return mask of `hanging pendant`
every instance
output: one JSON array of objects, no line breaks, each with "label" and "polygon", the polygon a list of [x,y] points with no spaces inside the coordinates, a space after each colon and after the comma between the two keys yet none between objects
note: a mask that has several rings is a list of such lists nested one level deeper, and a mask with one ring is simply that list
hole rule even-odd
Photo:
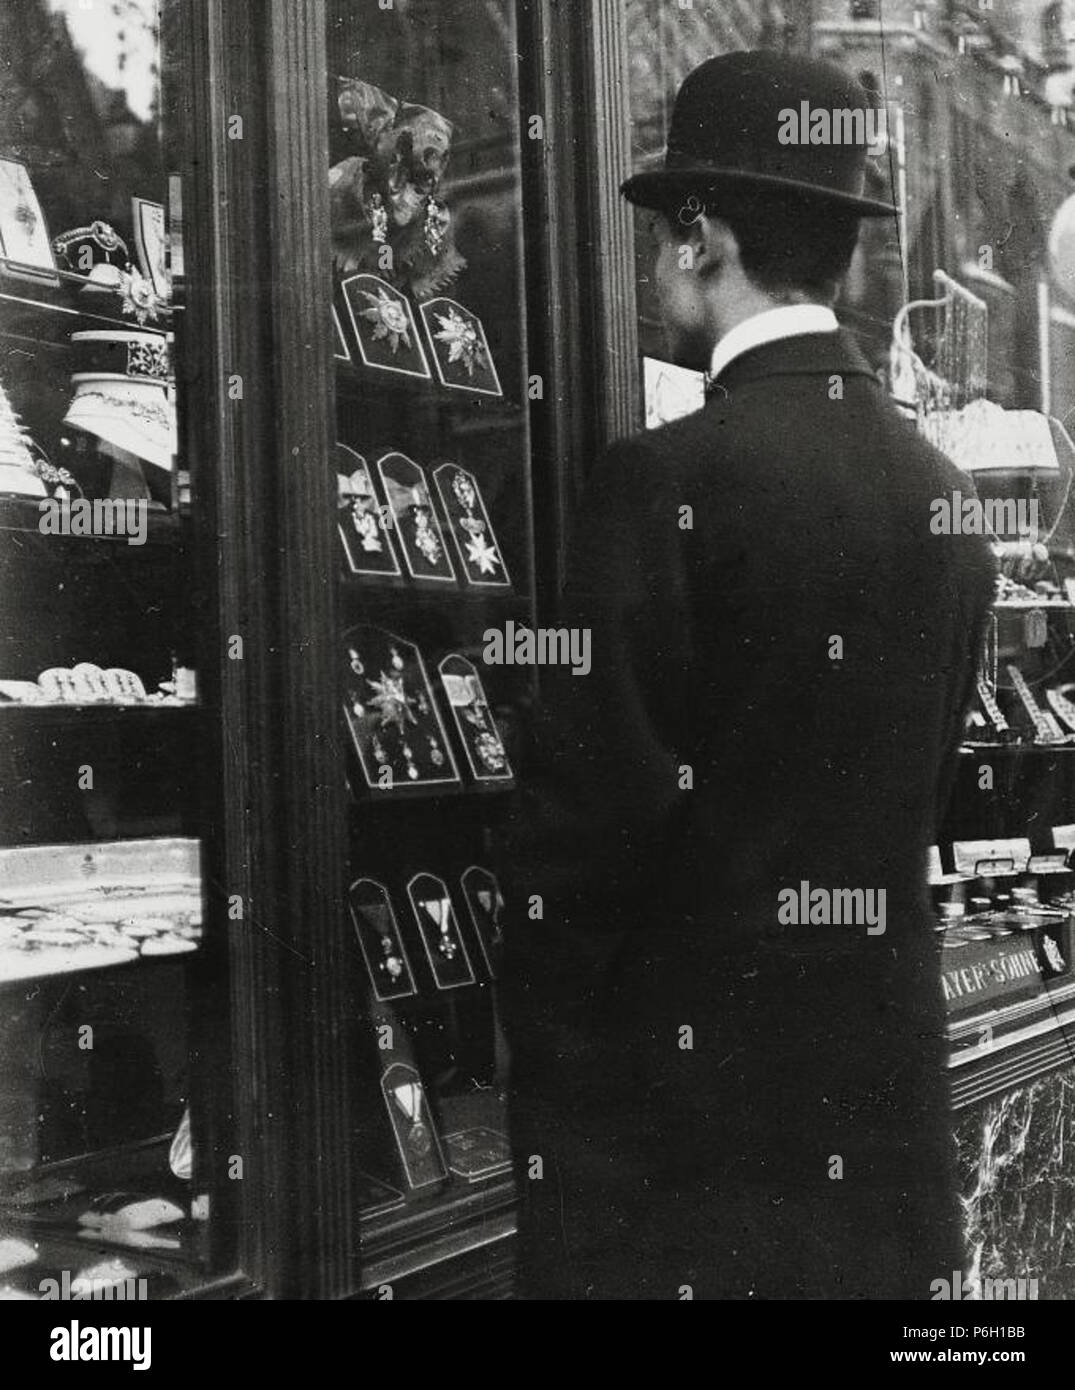
[{"label": "hanging pendant", "polygon": [[371,237],[375,244],[384,244],[388,238],[388,215],[381,194],[374,193],[371,199],[369,211],[371,226]]},{"label": "hanging pendant", "polygon": [[427,201],[424,237],[427,248],[432,256],[436,256],[442,248],[450,223],[450,214],[446,205],[431,194]]}]

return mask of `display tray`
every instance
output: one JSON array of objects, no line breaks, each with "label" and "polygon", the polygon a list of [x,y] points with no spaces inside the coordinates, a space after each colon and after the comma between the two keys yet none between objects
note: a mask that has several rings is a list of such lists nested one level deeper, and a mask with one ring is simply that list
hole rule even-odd
[{"label": "display tray", "polygon": [[122,842],[116,844],[21,847],[0,850],[0,881],[4,886],[0,904],[0,984],[124,965],[194,952],[202,936],[202,899],[197,841],[170,839]]},{"label": "display tray", "polygon": [[170,1135],[161,1135],[133,1146],[83,1156],[0,1179],[0,1300],[66,1298],[165,1299],[199,1283],[199,1268],[193,1257],[201,1224],[191,1215],[189,1186],[174,1178],[168,1168]]},{"label": "display tray", "polygon": [[189,714],[199,711],[201,707],[194,701],[172,699],[155,703],[135,703],[125,704],[105,702],[90,704],[40,703],[0,700],[0,720],[23,718],[34,722],[64,724],[74,720],[80,728],[100,722],[109,724],[118,717],[128,721],[147,717],[152,719],[181,712]]}]

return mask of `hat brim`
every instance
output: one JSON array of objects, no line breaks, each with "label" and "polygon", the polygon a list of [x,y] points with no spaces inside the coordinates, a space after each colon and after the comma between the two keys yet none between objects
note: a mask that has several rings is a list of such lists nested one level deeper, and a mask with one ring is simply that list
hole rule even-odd
[{"label": "hat brim", "polygon": [[855,213],[862,217],[883,217],[897,215],[897,208],[891,204],[788,178],[735,169],[721,169],[706,165],[657,170],[636,174],[622,183],[620,191],[629,202],[662,212],[690,194],[719,194],[723,189],[738,190],[745,188],[780,190]]}]

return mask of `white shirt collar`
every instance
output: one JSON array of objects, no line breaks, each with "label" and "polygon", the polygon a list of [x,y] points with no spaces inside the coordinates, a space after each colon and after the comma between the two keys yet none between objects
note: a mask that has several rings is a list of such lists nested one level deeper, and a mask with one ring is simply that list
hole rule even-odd
[{"label": "white shirt collar", "polygon": [[839,327],[838,319],[830,308],[816,304],[785,305],[759,313],[739,323],[718,341],[713,350],[709,371],[710,379],[714,379],[733,359],[754,348],[774,341],[799,335],[838,331]]}]

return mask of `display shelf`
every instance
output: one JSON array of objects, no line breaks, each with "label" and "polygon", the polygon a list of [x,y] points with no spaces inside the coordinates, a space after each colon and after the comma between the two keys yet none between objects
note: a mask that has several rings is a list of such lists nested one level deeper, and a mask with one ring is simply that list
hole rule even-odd
[{"label": "display shelf", "polygon": [[403,609],[408,610],[427,607],[439,610],[451,609],[462,604],[467,617],[474,610],[485,607],[514,612],[521,609],[532,611],[533,600],[529,593],[463,585],[422,585],[413,581],[392,576],[370,577],[345,573],[342,577],[342,589],[348,605]]},{"label": "display shelf", "polygon": [[[143,719],[161,719],[171,715],[190,717],[200,712],[201,707],[193,702],[166,704],[114,704],[100,703],[83,705],[6,702],[0,704],[0,730],[4,730],[7,722],[15,724],[24,719],[33,724],[67,726],[80,732],[105,724],[110,725],[117,719],[127,723]],[[189,736],[194,731],[184,730]]]},{"label": "display shelf", "polygon": [[382,407],[397,410],[403,405],[410,411],[433,408],[442,414],[446,411],[502,419],[516,424],[525,411],[519,403],[505,396],[483,395],[445,386],[432,378],[399,377],[389,371],[336,360],[336,389],[344,401],[353,400],[368,404],[371,390],[380,398]]},{"label": "display shelf", "polygon": [[487,1251],[511,1239],[516,1229],[513,1182],[506,1177],[478,1191],[465,1192],[451,1200],[432,1203],[427,1208],[394,1213],[363,1224],[364,1261],[361,1288],[366,1291],[412,1278],[434,1267],[478,1251]]},{"label": "display shelf", "polygon": [[1075,604],[1065,600],[1043,599],[998,599],[994,601],[993,607],[995,611],[1034,611],[1038,610],[1063,612],[1075,610]]}]

